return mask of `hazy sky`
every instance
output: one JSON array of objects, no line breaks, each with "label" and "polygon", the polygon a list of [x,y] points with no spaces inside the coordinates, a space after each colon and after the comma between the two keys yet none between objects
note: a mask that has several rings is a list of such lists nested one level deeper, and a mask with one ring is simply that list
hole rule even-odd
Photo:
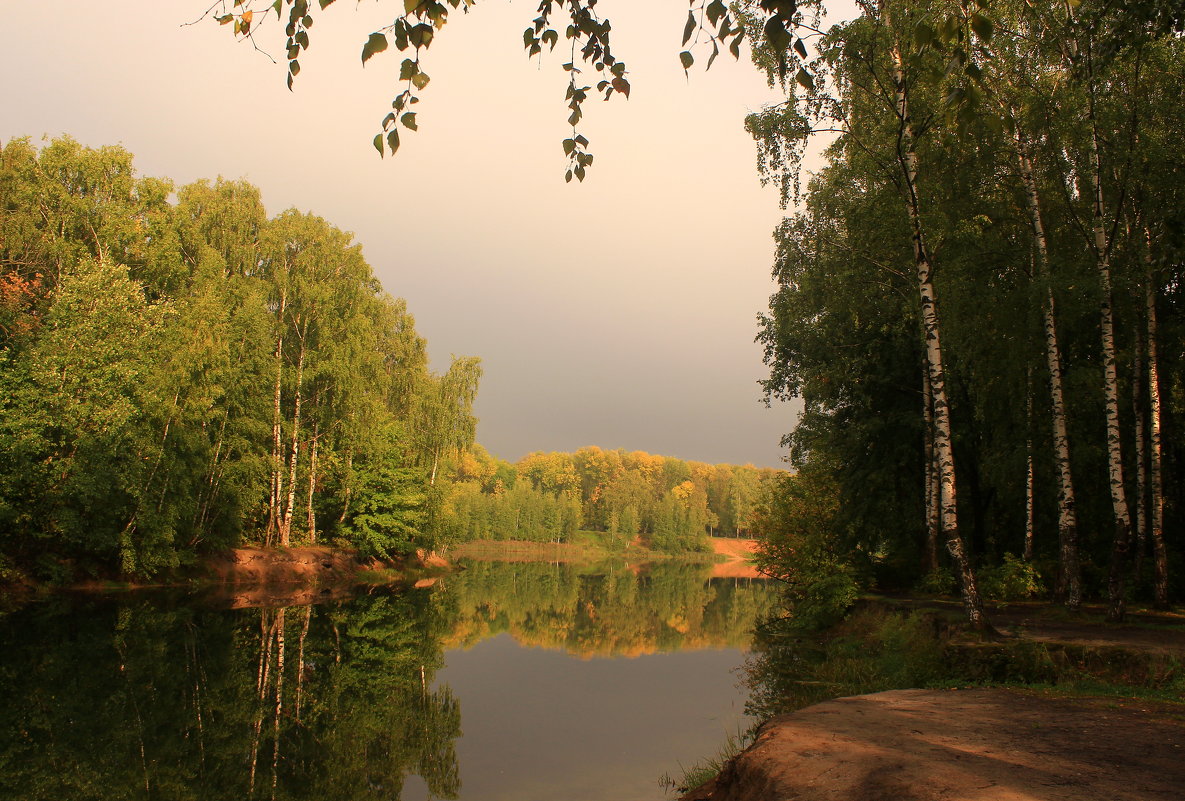
[{"label": "hazy sky", "polygon": [[256,37],[280,62],[275,63],[209,20],[187,27],[207,6],[202,0],[8,1],[0,14],[4,32],[1,138],[69,134],[88,146],[121,143],[134,154],[139,171],[185,183],[206,177],[246,178],[260,187],[270,214],[297,206],[354,233],[388,292],[406,298],[437,370],[447,367],[450,354],[480,356],[485,370],[477,406],[479,441],[498,456],[515,461],[530,450],[572,450],[588,444],[641,450],[703,461],[780,465],[779,438],[793,425],[793,407],[764,408],[756,382],[764,375],[755,319],[771,295],[772,231],[781,216],[775,190],[761,188],[743,116],[776,98],[750,63],[721,56],[708,74],[695,67],[688,82],[676,58],[687,5],[683,0],[603,0],[597,8],[614,22],[614,51],[630,65],[632,97],[588,101],[583,129],[597,158],[584,185],[564,184],[561,140],[567,136],[563,44],[540,64],[522,51],[522,31],[536,14],[533,0],[484,0],[465,17],[457,13],[426,55],[424,69],[433,77],[418,108],[419,134],[407,133],[398,156],[380,161],[370,142],[395,92],[400,56],[393,49],[361,67],[359,53],[369,31],[389,23],[397,2],[340,3],[319,14],[294,92],[284,90],[283,31],[273,20]]}]

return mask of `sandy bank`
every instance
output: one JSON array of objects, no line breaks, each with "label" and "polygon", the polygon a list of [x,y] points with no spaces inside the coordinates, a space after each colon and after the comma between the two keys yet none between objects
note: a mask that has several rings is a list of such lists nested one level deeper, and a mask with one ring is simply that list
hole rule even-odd
[{"label": "sandy bank", "polygon": [[1153,702],[1055,698],[1018,690],[977,689],[973,690],[904,690],[837,699],[770,720],[751,747],[727,764],[717,779],[684,796],[684,801],[1011,801],[1138,801],[1181,799],[1185,790],[1185,708]]}]

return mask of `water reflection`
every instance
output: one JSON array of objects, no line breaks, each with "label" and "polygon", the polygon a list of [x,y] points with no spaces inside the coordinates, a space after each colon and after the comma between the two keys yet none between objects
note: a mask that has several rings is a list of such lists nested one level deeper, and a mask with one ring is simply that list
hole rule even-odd
[{"label": "water reflection", "polygon": [[768,607],[771,595],[758,583],[730,580],[706,581],[699,567],[671,563],[647,569],[594,570],[567,565],[477,563],[425,590],[375,590],[356,598],[312,605],[230,609],[202,600],[154,597],[60,598],[32,605],[0,621],[0,798],[70,799],[399,799],[409,778],[415,776],[416,795],[452,799],[462,794],[457,745],[461,730],[461,706],[448,684],[437,679],[447,648],[466,647],[505,631],[525,645],[564,650],[584,658],[744,646],[756,616]]},{"label": "water reflection", "polygon": [[455,605],[456,621],[447,645],[469,646],[495,634],[509,632],[523,645],[563,650],[583,658],[633,656],[651,653],[708,648],[746,648],[755,622],[767,615],[776,599],[763,580],[746,579],[710,579],[711,566],[673,561],[641,566],[586,566],[557,563],[531,563],[467,562],[464,572],[448,578],[444,585]]},{"label": "water reflection", "polygon": [[448,688],[430,689],[441,660],[446,621],[436,612],[426,591],[393,596],[362,598],[348,604],[269,609],[219,611],[142,601],[39,604],[12,615],[0,629],[0,772],[0,797],[30,799],[304,799],[397,799],[407,773],[422,775],[435,797],[455,798],[459,785],[454,742],[460,731],[460,709]]}]

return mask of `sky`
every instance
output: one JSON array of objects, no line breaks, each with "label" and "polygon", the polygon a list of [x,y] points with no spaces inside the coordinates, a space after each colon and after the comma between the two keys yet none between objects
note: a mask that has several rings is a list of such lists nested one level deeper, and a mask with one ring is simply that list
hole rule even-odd
[{"label": "sky", "polygon": [[683,0],[601,0],[599,11],[614,22],[613,49],[630,67],[631,97],[588,101],[582,130],[596,159],[584,183],[565,184],[562,140],[568,135],[563,49],[530,61],[522,50],[522,32],[536,14],[534,0],[483,0],[466,15],[456,14],[426,54],[422,67],[433,78],[418,107],[419,133],[405,133],[398,155],[381,160],[370,143],[395,94],[401,56],[393,48],[362,66],[359,51],[369,32],[392,22],[395,0],[337,4],[318,14],[293,92],[284,89],[283,28],[271,18],[255,35],[261,52],[202,15],[209,0],[8,1],[0,15],[6,42],[0,53],[0,139],[69,135],[88,146],[121,144],[134,154],[139,173],[171,178],[179,185],[203,178],[245,178],[259,187],[270,214],[292,207],[317,214],[355,235],[387,292],[406,299],[437,371],[446,369],[451,355],[479,356],[485,370],[477,403],[478,441],[497,456],[514,461],[531,451],[618,447],[707,462],[783,466],[779,440],[793,425],[798,409],[791,403],[765,408],[757,381],[766,375],[755,322],[772,292],[773,231],[782,216],[775,189],[761,187],[744,115],[778,99],[751,63],[722,55],[707,74],[697,66],[686,77],[677,58],[687,5]]}]

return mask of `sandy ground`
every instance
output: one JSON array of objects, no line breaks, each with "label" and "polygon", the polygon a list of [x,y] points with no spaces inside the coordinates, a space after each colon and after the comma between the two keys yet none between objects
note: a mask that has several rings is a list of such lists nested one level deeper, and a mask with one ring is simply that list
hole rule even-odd
[{"label": "sandy ground", "polygon": [[757,578],[761,576],[749,561],[756,549],[757,541],[750,539],[741,539],[715,537],[711,539],[715,552],[726,557],[726,561],[713,565],[712,577],[737,578]]},{"label": "sandy ground", "polygon": [[763,728],[756,743],[725,768],[718,779],[684,797],[685,801],[1012,801],[1180,801],[1185,797],[1185,711],[1174,705],[1107,699],[1057,699],[1019,690],[979,689],[971,690],[904,690],[833,700],[773,719]]}]

